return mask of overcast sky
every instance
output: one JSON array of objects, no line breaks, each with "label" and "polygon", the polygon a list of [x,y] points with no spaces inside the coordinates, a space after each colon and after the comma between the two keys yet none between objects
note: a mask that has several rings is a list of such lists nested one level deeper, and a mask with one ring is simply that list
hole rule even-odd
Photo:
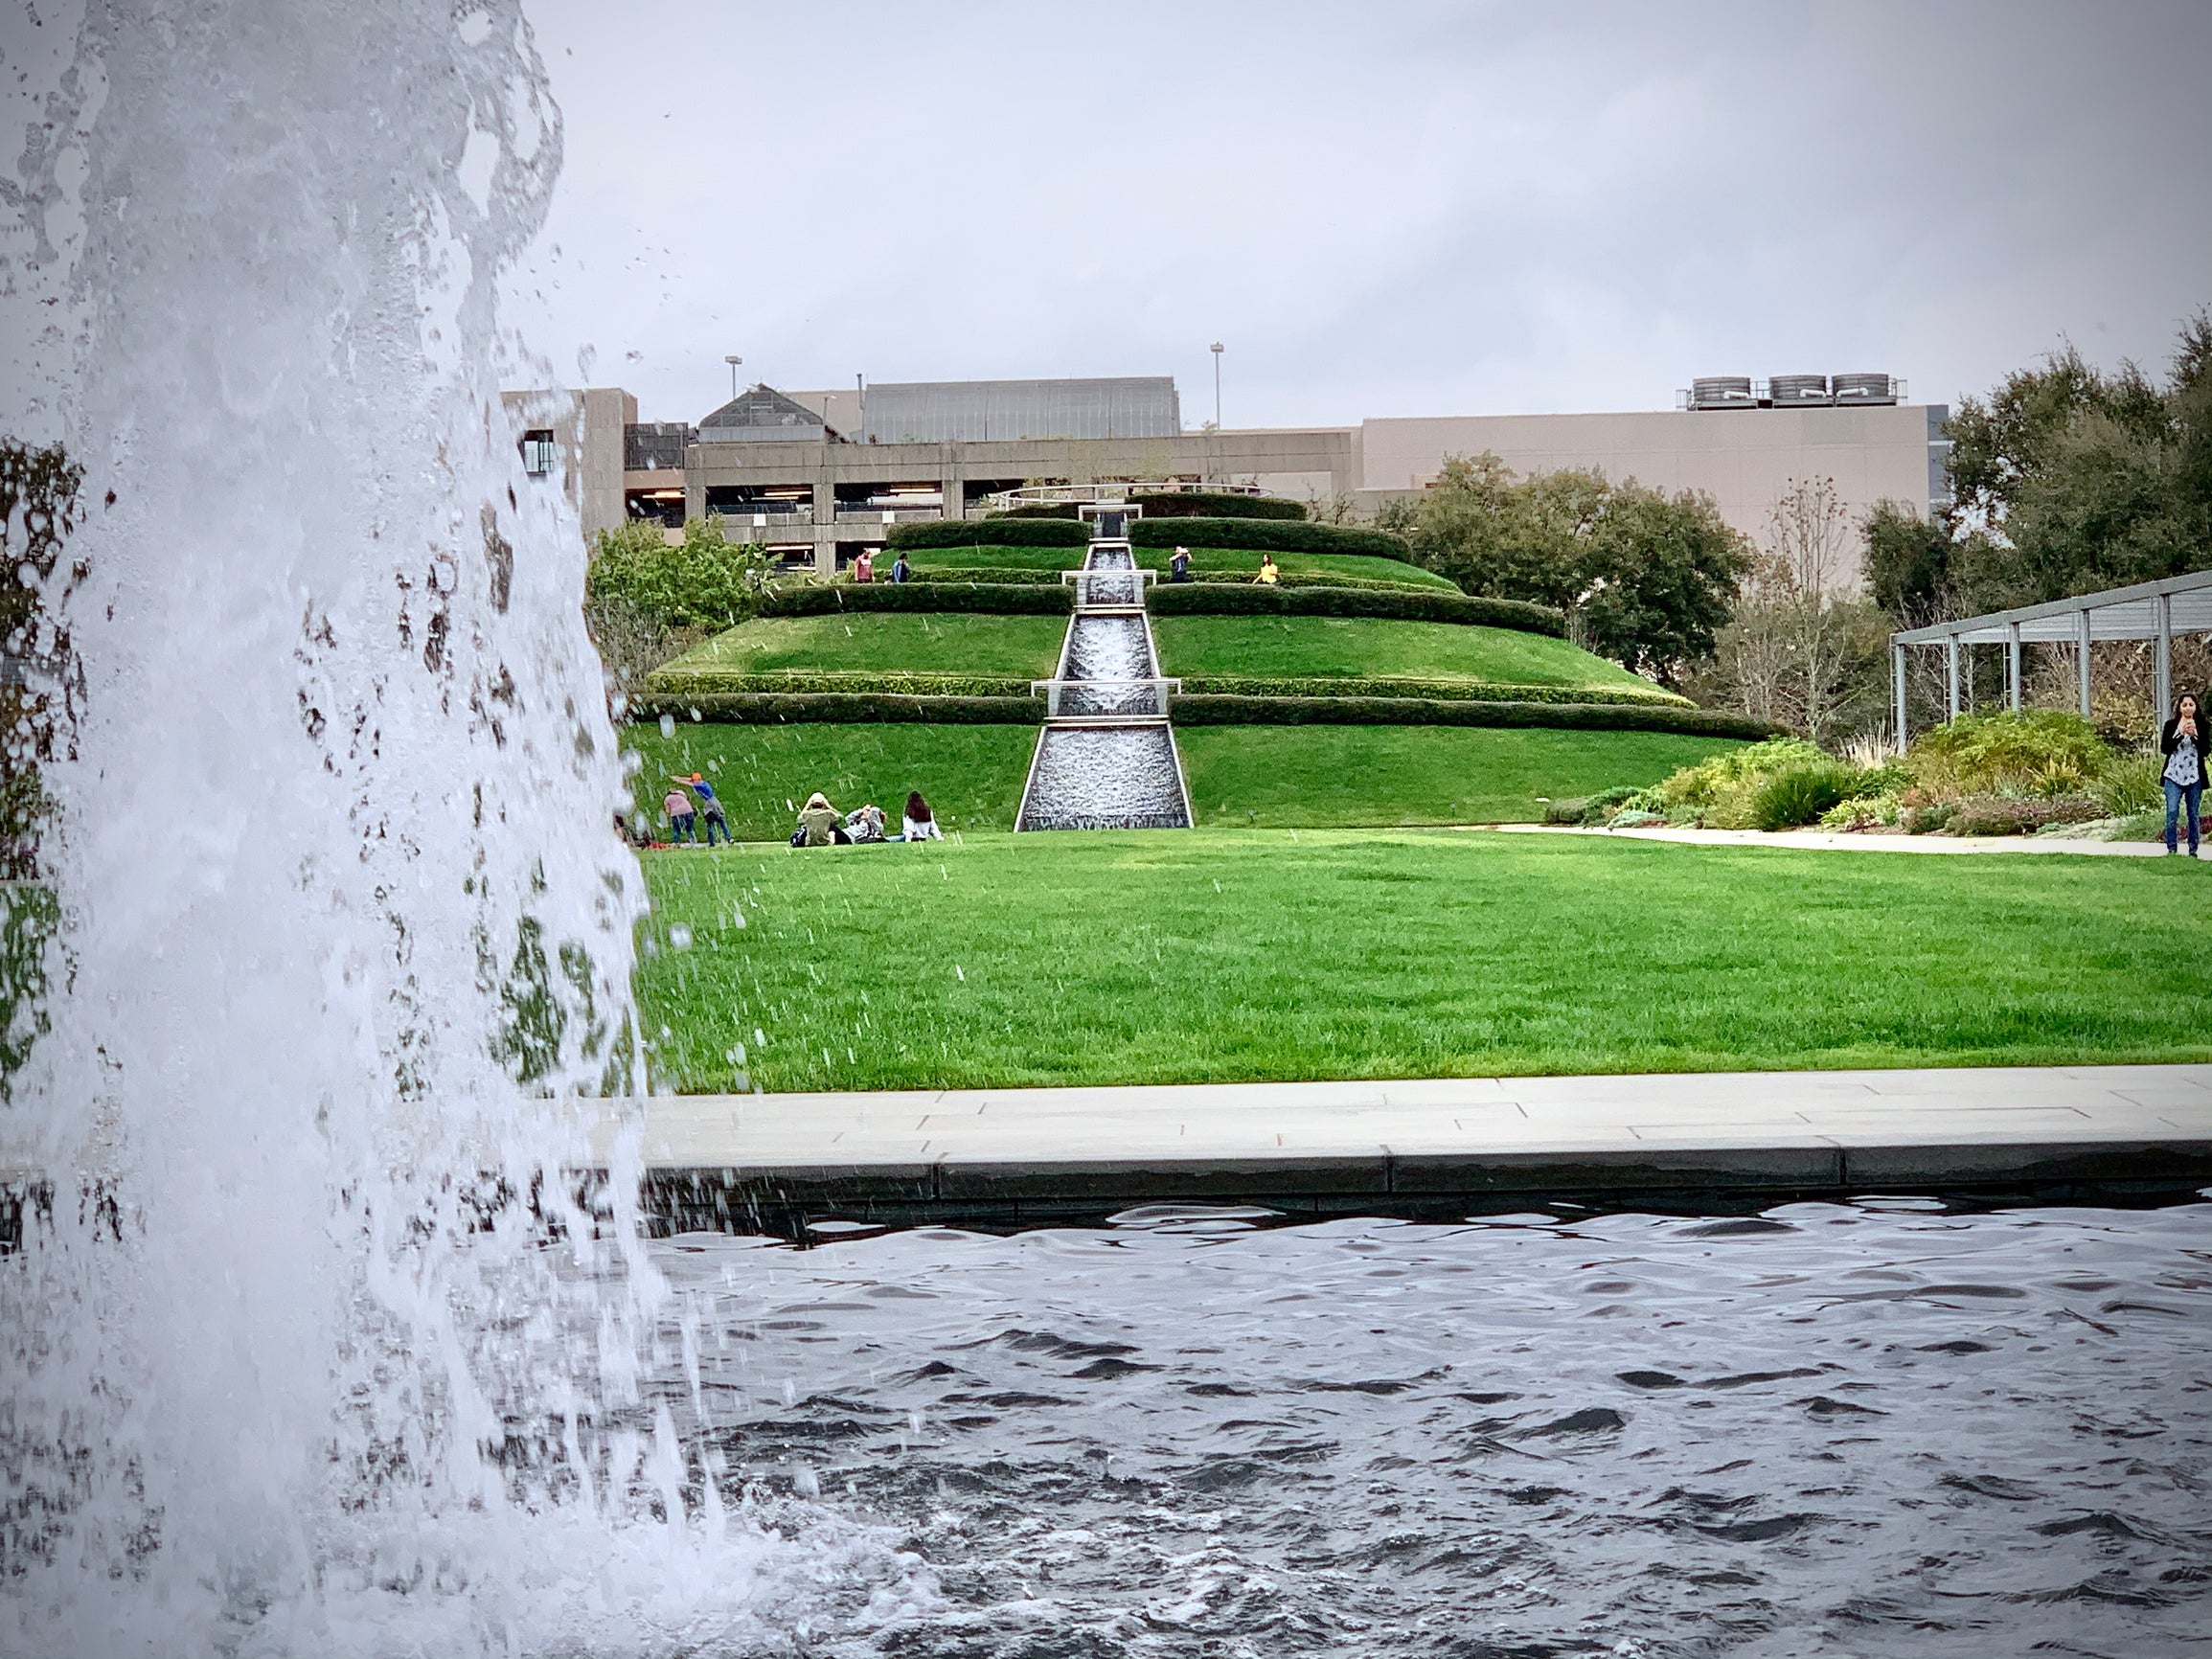
[{"label": "overcast sky", "polygon": [[1586,4],[912,5],[525,0],[566,122],[566,168],[516,315],[566,375],[589,346],[588,381],[635,391],[648,420],[695,420],[729,395],[728,352],[744,356],[744,377],[797,389],[874,380],[1174,374],[1192,427],[1214,412],[1209,341],[1222,340],[1226,424],[1349,423],[1370,416],[1660,408],[1696,374],[1881,370],[1907,377],[1915,400],[1953,401],[2069,338],[2094,359],[2165,365],[2178,322],[2212,295],[2212,4]]}]

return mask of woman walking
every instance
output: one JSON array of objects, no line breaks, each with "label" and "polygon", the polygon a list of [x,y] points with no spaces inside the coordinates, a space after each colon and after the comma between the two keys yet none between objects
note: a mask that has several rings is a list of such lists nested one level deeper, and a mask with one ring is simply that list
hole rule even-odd
[{"label": "woman walking", "polygon": [[2189,856],[2200,857],[2200,817],[2207,757],[2205,726],[2198,696],[2186,693],[2179,698],[2175,716],[2165,724],[2160,735],[2160,749],[2166,760],[2162,775],[2166,807],[2164,837],[2169,856],[2178,852],[2178,818],[2185,809]]}]

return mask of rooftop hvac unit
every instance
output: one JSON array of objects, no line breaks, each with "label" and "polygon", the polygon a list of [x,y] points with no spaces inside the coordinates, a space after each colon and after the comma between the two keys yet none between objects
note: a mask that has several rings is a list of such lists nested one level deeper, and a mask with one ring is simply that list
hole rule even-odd
[{"label": "rooftop hvac unit", "polygon": [[1900,398],[1898,386],[1887,374],[1838,374],[1832,378],[1834,400],[1836,404],[1868,405],[1896,403]]},{"label": "rooftop hvac unit", "polygon": [[1712,376],[1693,378],[1689,407],[1696,410],[1756,407],[1757,401],[1750,377],[1745,376]]},{"label": "rooftop hvac unit", "polygon": [[1827,376],[1814,375],[1776,375],[1769,379],[1769,399],[1773,407],[1813,406],[1831,403]]}]

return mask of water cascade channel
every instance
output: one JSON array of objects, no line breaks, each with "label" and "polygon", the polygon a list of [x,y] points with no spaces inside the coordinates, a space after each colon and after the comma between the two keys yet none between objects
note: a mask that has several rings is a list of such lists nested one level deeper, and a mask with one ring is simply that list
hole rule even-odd
[{"label": "water cascade channel", "polygon": [[1053,680],[1038,683],[1048,706],[1016,822],[1017,830],[1190,828],[1193,813],[1167,710],[1174,682],[1161,678],[1144,600],[1144,585],[1153,573],[1137,566],[1126,533],[1136,507],[1115,501],[1088,510],[1093,531],[1082,570],[1065,573],[1076,593],[1076,604]]}]

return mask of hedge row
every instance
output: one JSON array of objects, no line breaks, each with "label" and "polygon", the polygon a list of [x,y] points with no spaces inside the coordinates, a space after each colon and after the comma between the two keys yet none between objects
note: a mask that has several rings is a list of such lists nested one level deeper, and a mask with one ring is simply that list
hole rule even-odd
[{"label": "hedge row", "polygon": [[1271,586],[1251,582],[1201,581],[1155,586],[1149,606],[1155,615],[1273,615],[1380,618],[1500,627],[1564,638],[1567,630],[1563,613],[1554,608],[1522,602],[1474,597],[1444,590],[1318,585]]},{"label": "hedge row", "polygon": [[1775,735],[1782,729],[1744,716],[1707,709],[1611,705],[1435,700],[1383,697],[1260,697],[1185,694],[1173,702],[1173,718],[1176,725],[1415,725],[1544,728],[1600,731],[1652,731],[1756,740]]},{"label": "hedge row", "polygon": [[650,721],[665,715],[677,719],[735,723],[855,723],[1042,724],[1045,703],[1032,696],[910,696],[864,693],[704,693],[693,696],[650,695],[631,704],[631,717]]},{"label": "hedge row", "polygon": [[[973,567],[924,566],[912,566],[907,585],[964,583],[986,585],[1061,585],[1060,569],[1035,569],[1017,566],[994,567],[991,566]],[[1070,559],[1065,568],[1073,569],[1080,565],[1080,559]]]},{"label": "hedge row", "polygon": [[806,617],[849,612],[964,612],[1008,615],[1064,615],[1073,609],[1073,588],[1057,583],[1053,584],[956,582],[939,580],[900,584],[878,581],[864,584],[830,583],[775,590],[764,602],[758,614],[767,617]]},{"label": "hedge row", "polygon": [[1144,519],[1208,517],[1283,521],[1305,521],[1307,510],[1297,502],[1278,497],[1205,491],[1141,492],[1134,497]]},{"label": "hedge row", "polygon": [[1334,698],[1500,702],[1682,708],[1694,707],[1687,699],[1654,687],[1648,690],[1522,684],[1390,676],[1183,676],[1181,683],[1187,694],[1271,698]]},{"label": "hedge row", "polygon": [[1214,517],[1153,520],[1139,518],[1129,527],[1132,545],[1158,547],[1185,546],[1276,552],[1365,555],[1410,562],[1410,549],[1404,538],[1392,533],[1315,523]]},{"label": "hedge row", "polygon": [[1051,547],[1083,547],[1090,538],[1085,525],[1058,518],[997,517],[993,518],[927,520],[893,526],[886,539],[888,549],[911,550],[966,546]]},{"label": "hedge row", "polygon": [[647,689],[651,695],[687,696],[722,693],[742,694],[860,694],[904,696],[1027,696],[1032,680],[1026,677],[895,670],[782,670],[751,672],[726,668],[674,669],[659,669],[648,676]]}]

